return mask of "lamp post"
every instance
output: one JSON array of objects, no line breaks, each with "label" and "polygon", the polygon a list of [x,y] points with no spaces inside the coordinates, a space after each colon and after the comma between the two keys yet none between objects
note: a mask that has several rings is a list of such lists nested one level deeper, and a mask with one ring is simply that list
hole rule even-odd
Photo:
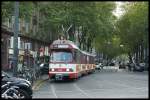
[{"label": "lamp post", "polygon": [[121,44],[120,46],[121,48],[125,46]]},{"label": "lamp post", "polygon": [[112,42],[108,41],[106,43],[106,48],[107,52],[106,50],[107,54],[106,56],[107,64],[108,66],[110,59],[109,61],[109,56],[108,52],[110,51],[108,51],[111,45],[111,43]]},{"label": "lamp post", "polygon": [[124,52],[124,45],[122,44],[119,45],[120,47],[121,52]]},{"label": "lamp post", "polygon": [[19,26],[18,22],[19,24],[19,18],[18,20],[19,14],[19,2],[15,2],[14,5],[14,12],[15,18],[14,31],[14,38],[13,42],[14,40],[13,44],[14,42],[13,47],[14,51],[13,60],[13,76],[17,76],[17,72],[18,58],[18,40]]}]

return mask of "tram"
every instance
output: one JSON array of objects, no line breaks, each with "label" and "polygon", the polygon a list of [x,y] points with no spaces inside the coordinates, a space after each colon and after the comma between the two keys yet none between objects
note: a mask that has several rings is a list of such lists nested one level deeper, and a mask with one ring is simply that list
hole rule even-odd
[{"label": "tram", "polygon": [[94,60],[95,55],[88,53],[79,49],[72,41],[68,40],[55,40],[50,46],[50,54],[49,71],[49,77],[50,79],[61,80],[69,79],[70,80],[75,80],[84,75],[86,75],[95,71],[95,67]]}]

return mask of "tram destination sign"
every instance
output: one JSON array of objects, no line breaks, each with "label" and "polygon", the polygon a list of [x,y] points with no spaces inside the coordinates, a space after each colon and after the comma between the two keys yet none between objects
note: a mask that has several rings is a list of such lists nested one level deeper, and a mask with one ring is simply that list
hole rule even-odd
[{"label": "tram destination sign", "polygon": [[69,45],[64,45],[60,44],[62,45],[58,45],[58,48],[69,48]]}]

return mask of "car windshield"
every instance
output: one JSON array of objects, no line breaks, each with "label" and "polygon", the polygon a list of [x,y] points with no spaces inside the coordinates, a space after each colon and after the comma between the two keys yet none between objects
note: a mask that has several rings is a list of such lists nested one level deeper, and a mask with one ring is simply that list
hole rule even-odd
[{"label": "car windshield", "polygon": [[57,52],[52,52],[51,55],[50,61],[53,62],[71,62],[73,57],[72,58],[72,53],[71,52],[61,51],[55,51]]}]

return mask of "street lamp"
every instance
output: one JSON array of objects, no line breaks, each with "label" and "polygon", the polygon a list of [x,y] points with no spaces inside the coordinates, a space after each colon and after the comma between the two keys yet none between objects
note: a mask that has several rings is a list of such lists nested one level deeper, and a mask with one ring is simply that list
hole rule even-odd
[{"label": "street lamp", "polygon": [[107,64],[108,65],[109,60],[109,56],[108,51],[109,53],[109,48],[111,47],[111,43],[112,42],[108,41],[106,43],[106,48],[107,52],[106,50],[107,54],[106,56]]},{"label": "street lamp", "polygon": [[124,47],[125,46],[121,44],[120,47]]},{"label": "street lamp", "polygon": [[19,2],[15,2],[14,5],[14,11],[15,19],[14,32],[14,40],[13,40],[14,42],[13,46],[14,50],[13,61],[13,76],[17,76],[17,72],[16,74],[17,71],[18,59],[18,38],[19,28],[18,24],[19,26],[18,22],[19,24],[19,18],[18,20],[19,14]]}]

